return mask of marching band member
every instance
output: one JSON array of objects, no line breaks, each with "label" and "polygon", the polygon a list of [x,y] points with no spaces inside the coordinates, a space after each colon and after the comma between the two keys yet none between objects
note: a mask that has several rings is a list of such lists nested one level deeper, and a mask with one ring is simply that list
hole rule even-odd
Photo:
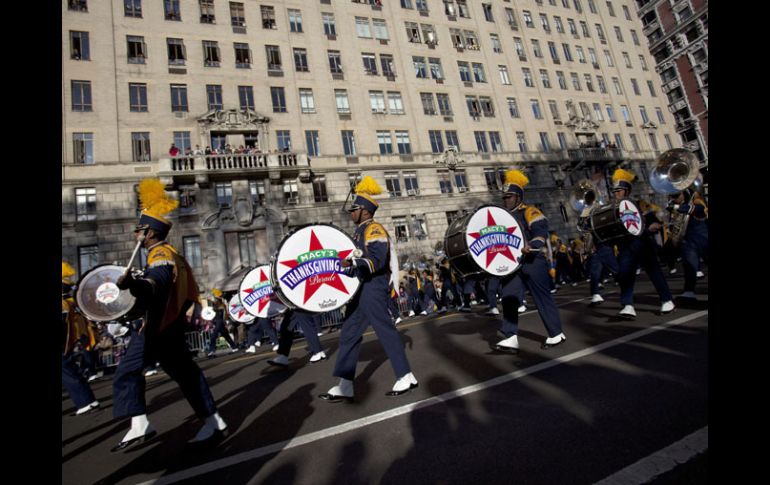
[{"label": "marching band member", "polygon": [[297,308],[287,310],[280,327],[277,353],[276,357],[268,360],[268,364],[281,367],[287,367],[289,363],[288,358],[294,338],[294,330],[298,325],[311,349],[310,363],[315,363],[326,359],[327,357],[322,347],[318,334],[318,330],[320,326],[316,326],[316,321],[320,319],[320,315]]},{"label": "marching band member", "polygon": [[518,331],[518,308],[521,304],[524,287],[530,290],[540,315],[548,335],[541,348],[549,348],[560,344],[567,339],[563,332],[558,310],[549,290],[550,286],[549,264],[543,251],[547,251],[546,239],[549,235],[547,220],[541,211],[535,207],[523,204],[524,190],[529,181],[525,174],[518,170],[510,170],[506,172],[503,200],[506,209],[510,211],[518,223],[527,241],[522,251],[521,268],[512,274],[502,278],[502,286],[503,321],[501,331],[506,338],[497,343],[493,348],[504,352],[517,353],[519,347],[517,335]]},{"label": "marching band member", "polygon": [[417,387],[418,383],[412,372],[405,353],[403,342],[396,328],[392,323],[387,310],[391,277],[398,278],[397,258],[386,229],[372,218],[379,204],[370,196],[379,194],[383,191],[372,177],[366,176],[355,188],[356,196],[349,210],[352,220],[357,226],[353,238],[356,246],[362,253],[362,257],[342,260],[342,264],[350,276],[357,277],[361,280],[360,290],[348,304],[340,335],[339,349],[333,375],[340,378],[339,384],[318,397],[331,402],[352,401],[354,393],[353,382],[364,331],[371,324],[393,368],[397,381],[387,396],[397,396]]},{"label": "marching band member", "polygon": [[78,370],[72,360],[74,347],[82,334],[87,331],[87,323],[83,316],[77,312],[72,292],[72,284],[70,277],[76,274],[75,270],[66,262],[62,262],[62,383],[73,401],[77,409],[74,415],[82,415],[90,412],[101,405],[95,397],[90,387],[83,376]]},{"label": "marching band member", "polygon": [[676,211],[682,214],[689,214],[690,218],[683,237],[680,243],[684,269],[684,292],[678,297],[692,299],[696,298],[694,293],[699,265],[701,257],[708,259],[708,229],[707,225],[708,215],[708,207],[702,196],[691,188],[689,188],[681,192],[670,195],[670,201],[669,210]]},{"label": "marching band member", "polygon": [[[635,318],[636,314],[633,304],[633,291],[637,267],[644,268],[659,295],[661,302],[661,315],[673,311],[675,307],[668,285],[660,267],[656,254],[654,235],[662,229],[662,225],[651,206],[647,205],[649,210],[644,214],[644,231],[640,236],[621,239],[617,241],[619,270],[618,279],[621,290],[621,302],[622,308],[618,315],[625,318]],[[613,174],[613,194],[616,200],[629,199],[632,187],[631,183],[635,178],[635,174],[618,167]]]},{"label": "marching band member", "polygon": [[212,288],[212,294],[215,299],[213,307],[216,313],[213,322],[215,326],[211,334],[207,353],[207,357],[211,358],[215,357],[215,352],[218,339],[220,335],[222,336],[231,348],[231,353],[235,353],[239,350],[237,345],[233,340],[225,325],[225,316],[227,312],[227,302],[223,297],[222,291],[217,288]]},{"label": "marching band member", "polygon": [[139,184],[139,194],[143,209],[135,233],[136,238],[147,250],[147,266],[138,278],[129,272],[117,280],[117,286],[123,290],[128,289],[146,311],[143,325],[132,337],[113,379],[114,417],[131,416],[131,428],[123,438],[111,451],[116,452],[151,438],[157,434],[147,417],[145,398],[145,378],[143,371],[146,365],[159,362],[164,371],[177,383],[198,417],[204,421],[204,426],[191,442],[196,443],[210,442],[222,436],[228,427],[219,415],[211,392],[203,374],[192,358],[185,339],[186,312],[198,299],[198,287],[189,264],[166,240],[173,223],[162,217],[176,208],[179,202],[168,198],[159,179],[146,179]]}]

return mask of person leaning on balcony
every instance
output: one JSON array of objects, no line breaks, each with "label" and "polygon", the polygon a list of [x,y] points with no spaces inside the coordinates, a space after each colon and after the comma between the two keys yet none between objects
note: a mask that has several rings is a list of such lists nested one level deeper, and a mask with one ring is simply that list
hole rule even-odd
[{"label": "person leaning on balcony", "polygon": [[178,147],[176,147],[174,143],[172,143],[169,150],[169,155],[173,157],[174,157],[178,156],[180,152]]},{"label": "person leaning on balcony", "polygon": [[166,373],[180,386],[182,393],[204,425],[191,442],[198,446],[215,443],[224,436],[228,426],[219,415],[211,391],[201,370],[193,360],[187,345],[185,332],[187,328],[186,313],[198,299],[198,287],[189,264],[166,240],[172,225],[164,216],[178,206],[178,202],[168,197],[159,179],[145,179],[139,185],[139,196],[143,209],[134,233],[136,238],[147,250],[147,266],[140,275],[134,276],[130,272],[118,279],[117,286],[122,290],[128,290],[137,300],[139,306],[146,309],[142,325],[132,337],[115,373],[113,380],[113,416],[117,418],[131,416],[131,427],[122,440],[110,450],[116,452],[149,439],[157,434],[147,417],[145,397],[145,367],[158,362]]},{"label": "person leaning on balcony", "polygon": [[364,331],[371,324],[391,364],[397,380],[391,391],[386,392],[388,396],[400,395],[418,386],[418,382],[411,370],[404,348],[404,343],[388,312],[388,301],[391,285],[398,276],[398,260],[392,246],[393,242],[384,227],[372,218],[379,205],[371,196],[382,193],[381,188],[372,177],[366,176],[355,188],[356,196],[349,210],[352,220],[357,226],[353,238],[356,248],[362,251],[362,257],[342,260],[341,265],[348,276],[360,278],[360,289],[347,305],[345,319],[340,333],[339,348],[333,374],[340,382],[319,397],[330,402],[353,401],[354,389],[353,383]]}]

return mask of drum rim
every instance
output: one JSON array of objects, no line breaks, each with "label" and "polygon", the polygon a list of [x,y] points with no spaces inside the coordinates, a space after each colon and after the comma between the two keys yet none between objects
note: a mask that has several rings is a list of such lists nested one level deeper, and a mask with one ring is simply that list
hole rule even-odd
[{"label": "drum rim", "polygon": [[[123,313],[111,318],[100,317],[96,318],[81,304],[80,293],[81,295],[82,282],[90,275],[98,269],[108,266],[118,268],[123,271],[125,271],[127,267],[112,263],[103,263],[93,267],[88,270],[81,276],[76,284],[77,288],[75,292],[75,301],[79,310],[90,320],[96,322],[105,322],[118,320],[129,314],[136,304],[136,298],[127,291],[132,303]],[[119,290],[123,292],[127,290]]]},{"label": "drum rim", "polygon": [[[474,265],[478,268],[478,272],[473,272],[465,273],[454,266],[453,260],[462,257],[459,255],[450,257],[447,249],[447,242],[449,238],[448,232],[449,226],[444,237],[444,251],[451,268],[459,273],[462,277],[466,277],[480,274],[497,277],[506,277],[516,273],[522,266],[521,262],[518,263],[516,268],[511,272],[504,275],[499,275],[488,272],[487,270],[478,266],[472,256],[470,256],[470,249],[466,237],[462,237],[461,240],[465,251],[464,255],[470,257]],[[487,207],[495,207],[504,211],[510,214],[510,210],[499,204],[490,203],[481,204],[454,221],[461,220],[466,217],[469,220],[479,211]],[[467,223],[461,232],[455,232],[451,234],[453,236],[457,234],[468,235],[465,231],[467,228]],[[522,229],[521,236],[523,241],[526,245],[526,238]],[[517,221],[517,226],[520,226]]]},{"label": "drum rim", "polygon": [[[598,243],[604,243],[610,241],[621,240],[627,237],[639,237],[643,235],[646,226],[644,217],[638,204],[633,200],[629,198],[618,199],[614,199],[599,207],[589,215],[590,229],[591,233],[596,238]],[[606,208],[612,208],[614,211],[616,221],[620,221],[619,204],[624,201],[631,203],[640,215],[640,230],[638,234],[633,234],[626,230],[624,234],[608,238],[603,238],[598,235],[594,226],[593,217],[596,211],[603,210]]]},{"label": "drum rim", "polygon": [[[259,263],[252,267],[247,272],[240,281],[238,286],[237,295],[241,304],[247,312],[252,315],[256,318],[264,318],[256,315],[249,310],[248,306],[244,304],[241,294],[241,288],[246,278],[254,271],[264,266],[268,266],[268,280],[270,283],[272,289],[273,286],[270,280],[270,271],[271,263]],[[273,293],[275,292],[273,287]]]},{"label": "drum rim", "polygon": [[360,290],[362,285],[358,278],[354,278],[358,283],[354,292],[352,292],[346,302],[336,308],[320,311],[316,311],[302,307],[291,302],[281,289],[277,272],[277,265],[278,255],[281,249],[288,238],[301,230],[311,226],[326,226],[334,228],[350,241],[353,247],[356,248],[355,241],[340,227],[333,223],[308,223],[296,227],[282,238],[271,258],[270,264],[271,270],[270,275],[270,279],[274,294],[276,294],[280,301],[289,309],[294,310],[298,309],[312,313],[323,313],[327,311],[334,311],[344,306],[351,301]]}]

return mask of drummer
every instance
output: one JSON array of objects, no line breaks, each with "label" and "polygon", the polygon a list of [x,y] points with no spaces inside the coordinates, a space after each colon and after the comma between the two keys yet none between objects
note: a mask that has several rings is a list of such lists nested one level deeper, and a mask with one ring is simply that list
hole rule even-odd
[{"label": "drummer", "polygon": [[526,244],[522,250],[521,267],[515,272],[502,278],[502,296],[503,318],[501,331],[505,338],[492,347],[497,350],[516,354],[519,348],[518,337],[518,309],[522,302],[522,297],[525,286],[532,295],[548,335],[542,345],[544,349],[558,345],[566,340],[562,327],[558,310],[550,292],[549,264],[543,251],[547,251],[546,239],[549,235],[547,220],[541,211],[535,207],[523,203],[524,189],[529,183],[527,176],[519,170],[509,170],[506,174],[503,192],[503,201],[506,209],[510,211],[519,224],[526,239]]},{"label": "drummer", "polygon": [[86,329],[87,323],[82,315],[77,312],[72,293],[72,283],[70,279],[77,272],[67,263],[62,261],[62,383],[75,404],[76,408],[74,415],[82,415],[97,409],[100,405],[82,374],[76,367],[72,360],[72,351],[79,338]]},{"label": "drummer", "polygon": [[[633,293],[637,267],[642,267],[648,275],[654,286],[660,298],[661,303],[660,314],[667,314],[675,309],[670,290],[657,258],[654,235],[662,230],[662,223],[657,217],[654,210],[650,210],[643,214],[644,220],[644,228],[642,234],[637,237],[626,237],[617,241],[618,253],[618,280],[621,291],[621,304],[622,308],[619,313],[620,318],[634,319],[636,314],[633,304]],[[612,174],[613,188],[613,193],[615,200],[620,201],[629,198],[635,173],[619,168]]]},{"label": "drummer", "polygon": [[397,396],[417,387],[418,383],[412,372],[404,350],[404,344],[396,328],[392,323],[387,310],[391,278],[398,275],[397,261],[393,261],[392,241],[384,227],[372,218],[379,205],[371,196],[383,191],[372,177],[366,176],[355,188],[356,196],[349,210],[352,220],[357,226],[353,237],[356,247],[363,252],[363,257],[343,260],[342,264],[349,276],[358,277],[361,282],[360,290],[347,305],[346,317],[342,325],[339,343],[339,349],[333,375],[340,378],[339,384],[318,397],[331,402],[352,401],[354,393],[353,383],[364,331],[371,324],[389,359],[397,379],[395,385],[386,395]]},{"label": "drummer", "polygon": [[316,363],[327,358],[320,341],[318,334],[320,323],[321,314],[309,312],[298,308],[287,310],[282,321],[279,334],[277,353],[276,357],[268,360],[268,364],[280,367],[287,367],[289,363],[288,358],[294,338],[294,332],[297,327],[301,330],[306,340],[310,347],[310,354],[309,363]]},{"label": "drummer", "polygon": [[214,443],[223,436],[228,427],[219,415],[211,392],[203,374],[192,358],[185,339],[186,312],[198,298],[198,287],[189,264],[166,240],[172,224],[163,216],[176,208],[178,202],[168,197],[159,179],[145,179],[139,185],[139,195],[143,208],[135,233],[137,239],[147,250],[147,266],[140,276],[134,277],[130,272],[118,279],[117,286],[123,290],[128,289],[137,299],[137,303],[147,309],[142,327],[132,336],[125,354],[118,365],[113,381],[114,418],[131,416],[131,429],[111,451],[120,451],[151,438],[157,434],[147,417],[143,368],[150,363],[159,362],[164,371],[179,384],[183,394],[204,424],[191,443],[200,445]]}]

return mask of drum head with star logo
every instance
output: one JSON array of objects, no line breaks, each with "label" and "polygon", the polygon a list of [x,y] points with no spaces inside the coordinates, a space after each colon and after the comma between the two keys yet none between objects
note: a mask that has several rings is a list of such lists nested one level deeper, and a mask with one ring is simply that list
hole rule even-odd
[{"label": "drum head with star logo", "polygon": [[246,324],[253,323],[256,318],[246,310],[241,303],[239,295],[235,294],[230,300],[228,304],[228,311],[231,319],[237,322]]},{"label": "drum head with star logo", "polygon": [[247,273],[240,283],[238,294],[242,305],[250,314],[260,318],[268,318],[271,299],[274,293],[270,281],[270,266],[267,264],[258,266]]},{"label": "drum head with star logo", "polygon": [[639,236],[642,232],[644,228],[643,221],[639,208],[632,202],[626,199],[621,199],[618,205],[618,216],[624,228],[630,235]]},{"label": "drum head with star logo", "polygon": [[335,226],[326,224],[315,224],[299,228],[284,238],[271,265],[272,284],[281,300],[289,306],[317,313],[330,311],[342,307],[354,296],[360,285],[359,279],[345,275],[342,270],[341,262],[356,248],[352,239]]},{"label": "drum head with star logo", "polygon": [[470,256],[479,267],[485,272],[495,276],[504,276],[512,273],[520,267],[522,251],[525,241],[520,227],[516,220],[510,212],[498,206],[491,205],[479,207],[469,219],[465,234]]}]

